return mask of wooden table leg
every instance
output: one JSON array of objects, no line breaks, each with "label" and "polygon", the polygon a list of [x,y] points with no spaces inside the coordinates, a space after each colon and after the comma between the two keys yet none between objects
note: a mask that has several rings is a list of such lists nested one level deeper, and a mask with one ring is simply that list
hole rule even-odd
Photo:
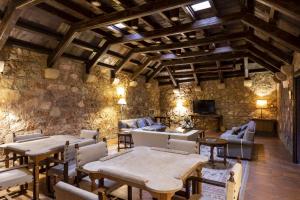
[{"label": "wooden table leg", "polygon": [[39,198],[39,163],[35,162],[34,161],[33,170],[33,180],[34,178],[33,183],[33,200],[38,200]]},{"label": "wooden table leg", "polygon": [[120,135],[118,135],[118,153],[120,150]]},{"label": "wooden table leg", "polygon": [[213,166],[214,164],[214,154],[213,156],[214,152],[214,146],[211,146],[211,150],[210,155],[211,153],[210,158],[210,160]]},{"label": "wooden table leg", "polygon": [[9,152],[7,151],[5,151],[5,167],[8,168],[9,168]]},{"label": "wooden table leg", "polygon": [[224,162],[225,167],[227,163],[227,162],[226,158],[227,160],[227,144],[225,144],[223,148],[224,148],[223,152]]},{"label": "wooden table leg", "polygon": [[132,187],[128,185],[127,188],[128,188],[127,193],[128,197],[127,198],[128,200],[132,200]]},{"label": "wooden table leg", "polygon": [[174,194],[168,193],[162,193],[161,195],[160,193],[158,200],[171,200],[173,195]]}]

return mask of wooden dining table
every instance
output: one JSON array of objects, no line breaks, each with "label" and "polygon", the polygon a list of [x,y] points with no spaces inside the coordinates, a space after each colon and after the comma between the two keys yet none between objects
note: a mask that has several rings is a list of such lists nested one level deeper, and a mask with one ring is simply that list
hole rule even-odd
[{"label": "wooden dining table", "polygon": [[9,154],[12,153],[28,158],[31,163],[32,161],[33,167],[33,199],[35,200],[39,199],[39,169],[41,161],[45,160],[51,156],[63,152],[66,141],[69,141],[70,145],[73,144],[87,143],[92,142],[93,139],[85,139],[70,135],[55,135],[51,136],[47,136],[39,138],[34,140],[30,140],[21,142],[9,143],[0,145],[0,148],[4,149],[5,158],[6,158],[5,166],[8,168],[9,166]]},{"label": "wooden dining table", "polygon": [[[148,147],[140,146],[108,156],[96,161],[85,164],[82,168],[90,177],[94,185],[92,185],[92,190],[96,189],[95,180],[106,178],[133,187],[148,191],[155,198],[162,200],[170,200],[175,193],[183,188],[185,181],[191,174],[195,173],[199,176],[201,176],[201,170],[204,163],[208,162],[208,157],[197,154],[190,154],[186,152],[160,148]],[[130,200],[131,196],[127,197]]]}]

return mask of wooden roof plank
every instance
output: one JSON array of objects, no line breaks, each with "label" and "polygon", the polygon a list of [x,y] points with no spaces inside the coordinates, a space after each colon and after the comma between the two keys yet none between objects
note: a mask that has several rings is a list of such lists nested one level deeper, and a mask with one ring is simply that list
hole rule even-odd
[{"label": "wooden roof plank", "polygon": [[80,22],[75,25],[77,30],[80,31],[106,26],[122,22],[127,21],[149,15],[159,12],[173,9],[178,8],[182,6],[192,4],[200,1],[194,0],[166,0],[162,1],[158,1],[154,3],[148,3],[138,6],[133,7],[123,11],[115,12],[102,16],[96,17],[90,20]]},{"label": "wooden roof plank", "polygon": [[131,78],[131,80],[134,80],[147,68],[151,63],[152,62],[150,58],[145,59],[147,60],[141,65],[143,66],[139,66],[141,67],[135,72]]}]

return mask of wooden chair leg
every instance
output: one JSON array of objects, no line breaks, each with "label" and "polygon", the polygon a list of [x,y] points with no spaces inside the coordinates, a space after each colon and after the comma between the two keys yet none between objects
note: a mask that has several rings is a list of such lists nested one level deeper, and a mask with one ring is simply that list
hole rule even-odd
[{"label": "wooden chair leg", "polygon": [[46,178],[46,182],[47,190],[49,194],[52,193],[51,188],[51,177],[47,175]]},{"label": "wooden chair leg", "polygon": [[143,190],[141,189],[139,189],[139,198],[142,200],[143,198],[143,192],[142,194]]},{"label": "wooden chair leg", "polygon": [[127,192],[128,194],[128,200],[132,200],[132,187],[131,186],[127,186],[128,188]]}]

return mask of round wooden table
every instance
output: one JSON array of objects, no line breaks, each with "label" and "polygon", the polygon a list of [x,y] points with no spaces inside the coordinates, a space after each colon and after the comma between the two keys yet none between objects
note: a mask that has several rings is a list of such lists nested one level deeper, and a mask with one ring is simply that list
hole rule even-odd
[{"label": "round wooden table", "polygon": [[223,147],[224,149],[224,155],[223,153],[224,161],[224,165],[226,165],[227,161],[227,148],[228,142],[227,140],[214,137],[206,137],[200,140],[199,141],[199,149],[201,145],[209,146],[211,148],[210,151],[210,161],[214,166],[214,148],[217,147]]}]

